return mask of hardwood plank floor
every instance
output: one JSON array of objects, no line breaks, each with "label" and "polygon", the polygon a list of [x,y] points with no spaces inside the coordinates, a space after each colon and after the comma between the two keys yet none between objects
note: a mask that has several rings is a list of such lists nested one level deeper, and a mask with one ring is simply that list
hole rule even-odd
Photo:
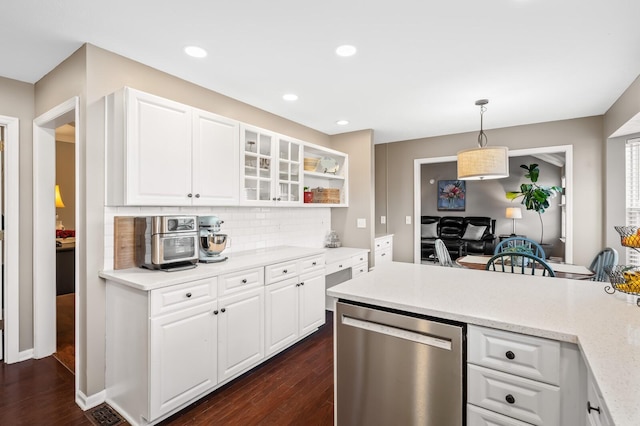
[{"label": "hardwood plank floor", "polygon": [[[287,350],[162,422],[162,426],[247,425],[333,425],[333,321],[331,312],[327,312],[327,323],[315,333]],[[0,425],[92,425],[74,401],[74,375],[51,356],[40,360],[31,360],[9,365],[0,363]]]},{"label": "hardwood plank floor", "polygon": [[57,346],[56,351],[53,356],[64,365],[73,373],[75,369],[75,292],[63,295],[56,296],[56,342]]}]

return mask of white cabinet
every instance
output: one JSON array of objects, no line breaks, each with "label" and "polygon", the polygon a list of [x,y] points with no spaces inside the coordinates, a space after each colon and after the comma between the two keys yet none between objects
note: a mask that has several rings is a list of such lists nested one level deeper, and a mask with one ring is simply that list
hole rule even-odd
[{"label": "white cabinet", "polygon": [[383,235],[375,238],[375,246],[374,251],[375,263],[376,265],[384,262],[393,261],[393,235]]},{"label": "white cabinet", "polygon": [[266,345],[266,356],[271,355],[287,347],[325,323],[324,257],[318,256],[269,266],[265,268],[267,279],[265,302],[266,321],[265,325]]},{"label": "white cabinet", "polygon": [[587,377],[587,391],[586,416],[586,425],[591,426],[613,426],[614,424],[608,412],[608,410],[600,393],[600,391],[590,370]]},{"label": "white cabinet", "polygon": [[582,360],[577,346],[563,342],[483,327],[468,325],[467,389],[468,417],[469,425],[520,425],[524,424],[539,425],[558,425],[581,424],[583,405],[579,394]]},{"label": "white cabinet", "polygon": [[243,150],[241,170],[244,170],[241,185],[242,203],[252,205],[295,205],[300,204],[302,199],[301,156],[303,142],[256,127],[245,125],[241,127],[241,145]]},{"label": "white cabinet", "polygon": [[311,164],[316,163],[315,167],[304,165],[304,186],[315,192],[313,202],[305,205],[318,206],[335,206],[344,207],[348,206],[349,201],[348,168],[348,155],[344,153],[308,143],[305,143],[303,147],[303,154],[304,158],[310,160],[307,164]]},{"label": "white cabinet", "polygon": [[123,89],[105,97],[106,119],[106,205],[182,206],[199,205],[234,205],[238,203],[238,175],[239,169],[238,122],[176,102],[130,88]]}]

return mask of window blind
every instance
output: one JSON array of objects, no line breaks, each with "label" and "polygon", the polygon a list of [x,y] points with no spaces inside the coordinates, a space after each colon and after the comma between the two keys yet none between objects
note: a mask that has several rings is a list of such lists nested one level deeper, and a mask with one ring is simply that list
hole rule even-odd
[{"label": "window blind", "polygon": [[[640,138],[631,139],[626,142],[625,162],[626,186],[626,221],[628,226],[636,226],[640,227]],[[634,249],[626,248],[627,259],[627,263],[631,265],[640,265],[640,253]]]}]

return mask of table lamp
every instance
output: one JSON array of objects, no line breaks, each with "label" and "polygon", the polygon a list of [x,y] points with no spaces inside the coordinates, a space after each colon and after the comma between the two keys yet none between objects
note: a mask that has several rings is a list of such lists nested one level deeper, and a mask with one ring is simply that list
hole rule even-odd
[{"label": "table lamp", "polygon": [[517,207],[508,207],[510,208],[506,208],[506,215],[505,213],[506,218],[512,219],[513,223],[512,234],[510,235],[515,236],[516,234],[516,219],[521,219],[522,217],[522,212],[521,208]]},{"label": "table lamp", "polygon": [[[59,185],[55,184],[55,207],[58,208],[64,208],[65,206],[61,197]],[[60,221],[57,213],[56,211],[56,230],[64,230],[64,227],[61,220]]]}]

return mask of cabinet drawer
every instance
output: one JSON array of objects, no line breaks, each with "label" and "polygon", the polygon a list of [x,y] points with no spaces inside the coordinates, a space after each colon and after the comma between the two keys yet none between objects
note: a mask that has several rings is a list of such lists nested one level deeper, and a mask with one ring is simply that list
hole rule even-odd
[{"label": "cabinet drawer", "polygon": [[332,263],[326,265],[326,273],[327,275],[346,269],[351,267],[352,265],[352,258],[348,258],[341,261]]},{"label": "cabinet drawer", "polygon": [[376,263],[378,263],[386,261],[391,261],[392,259],[392,251],[391,247],[386,249],[377,249],[375,253],[375,257]]},{"label": "cabinet drawer", "polygon": [[375,239],[375,249],[376,251],[385,249],[391,247],[393,241],[392,236],[388,236],[386,237],[380,237]]},{"label": "cabinet drawer", "polygon": [[250,288],[262,286],[264,285],[264,268],[256,268],[233,273],[218,276],[218,288],[220,296],[233,293],[238,291],[242,291]]},{"label": "cabinet drawer", "polygon": [[560,343],[556,341],[525,335],[470,325],[468,329],[468,362],[513,374],[556,385],[560,383]]},{"label": "cabinet drawer", "polygon": [[353,255],[351,259],[353,265],[357,265],[362,263],[364,262],[368,262],[368,253],[364,253],[354,256]]},{"label": "cabinet drawer", "polygon": [[217,278],[213,278],[204,280],[194,281],[150,291],[150,315],[153,316],[159,315],[185,308],[212,301],[216,299],[217,293],[216,285],[217,283]]},{"label": "cabinet drawer", "polygon": [[355,277],[364,273],[368,272],[368,262],[363,262],[365,263],[360,263],[356,265],[352,266],[352,278],[356,278]]},{"label": "cabinet drawer", "polygon": [[292,260],[294,261],[285,262],[267,266],[265,268],[265,278],[266,284],[274,283],[287,278],[295,276],[299,274],[298,267],[298,260]]},{"label": "cabinet drawer", "polygon": [[320,255],[318,256],[314,256],[305,258],[300,261],[300,273],[304,273],[311,272],[317,270],[324,269],[325,265],[325,255]]},{"label": "cabinet drawer", "polygon": [[558,387],[490,369],[468,364],[467,369],[467,393],[468,403],[493,411],[536,425],[560,425],[560,392]]},{"label": "cabinet drawer", "polygon": [[519,420],[496,413],[467,403],[467,426],[530,426],[530,423],[526,423]]}]

